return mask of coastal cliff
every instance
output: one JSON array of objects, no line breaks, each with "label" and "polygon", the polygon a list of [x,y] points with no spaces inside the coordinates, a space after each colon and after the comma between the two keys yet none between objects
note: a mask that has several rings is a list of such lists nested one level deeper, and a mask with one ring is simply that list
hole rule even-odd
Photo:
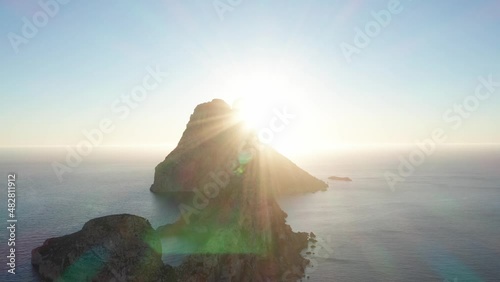
[{"label": "coastal cliff", "polygon": [[287,215],[278,205],[273,194],[269,192],[273,182],[272,176],[265,171],[258,169],[260,161],[258,157],[250,162],[241,175],[231,178],[227,184],[219,191],[218,195],[204,202],[200,197],[180,204],[183,215],[177,222],[159,230],[160,235],[189,237],[198,242],[198,247],[194,253],[188,256],[182,265],[176,268],[177,274],[181,281],[295,281],[303,276],[308,261],[301,256],[300,252],[307,247],[308,233],[295,233],[286,222]]},{"label": "coastal cliff", "polygon": [[172,267],[164,266],[161,257],[161,243],[154,230],[146,219],[133,215],[121,214],[96,218],[87,222],[80,231],[62,237],[47,239],[43,245],[32,250],[32,263],[44,281],[176,281]]}]

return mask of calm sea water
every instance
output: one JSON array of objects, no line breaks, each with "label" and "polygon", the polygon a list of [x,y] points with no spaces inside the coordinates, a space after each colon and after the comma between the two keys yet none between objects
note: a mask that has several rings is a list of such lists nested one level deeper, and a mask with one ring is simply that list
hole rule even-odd
[{"label": "calm sea water", "polygon": [[[396,169],[399,163],[399,156],[407,156],[412,148],[362,148],[311,154],[307,156],[296,156],[291,159],[315,176],[325,180],[332,175],[352,177],[353,182],[330,182],[329,191],[280,199],[280,204],[288,214],[288,222],[295,231],[313,231],[318,237],[318,242],[308,255],[314,266],[308,269],[309,281],[500,281],[500,147],[448,147],[438,150],[392,191],[386,182],[383,173]],[[99,216],[121,213],[130,213],[148,218],[154,227],[176,220],[180,216],[176,205],[167,203],[149,192],[156,164],[168,153],[169,149],[133,148],[97,149],[72,172],[65,175],[60,183],[51,167],[51,161],[64,161],[64,152],[59,149],[0,149],[0,177],[4,178],[0,195],[0,220],[5,227],[0,228],[1,271],[0,281],[39,281],[30,264],[30,251],[41,244],[45,239],[78,231],[86,221]],[[16,275],[8,274],[6,265],[7,241],[7,223],[6,184],[8,172],[17,172],[17,228]],[[173,239],[164,242],[164,261],[177,265],[189,248],[180,242]]]}]

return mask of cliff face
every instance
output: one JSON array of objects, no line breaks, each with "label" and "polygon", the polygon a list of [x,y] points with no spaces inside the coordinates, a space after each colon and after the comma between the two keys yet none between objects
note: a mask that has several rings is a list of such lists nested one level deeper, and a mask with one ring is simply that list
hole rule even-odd
[{"label": "cliff face", "polygon": [[195,213],[189,214],[189,221],[183,218],[169,228],[176,228],[177,232],[187,229],[190,235],[197,239],[202,238],[201,243],[194,253],[187,257],[184,263],[176,269],[180,281],[297,281],[303,274],[308,261],[299,254],[307,245],[307,233],[295,233],[286,222],[286,214],[281,210],[272,194],[267,192],[273,180],[251,167],[258,164],[258,160],[254,160],[242,174],[231,179],[225,188],[221,189],[219,195],[215,197],[203,208]]},{"label": "cliff face", "polygon": [[242,122],[238,121],[236,112],[231,109],[224,101],[216,99],[210,102],[198,105],[195,109],[177,147],[156,167],[154,181],[150,189],[152,192],[163,193],[193,192],[197,189],[202,189],[208,183],[217,179],[214,175],[225,173],[230,177],[241,172],[251,158],[260,157],[259,169],[272,176],[274,183],[269,188],[277,195],[282,195],[325,190],[327,186],[324,182],[317,179],[298,167],[292,162],[271,148],[258,143],[255,133],[247,130]]},{"label": "cliff face", "polygon": [[168,281],[172,278],[173,273],[168,267],[163,265],[161,258],[161,242],[148,221],[141,217],[123,214],[98,218],[88,221],[80,231],[69,235],[46,240],[43,245],[32,251],[32,263],[38,271],[42,279],[51,281]]}]

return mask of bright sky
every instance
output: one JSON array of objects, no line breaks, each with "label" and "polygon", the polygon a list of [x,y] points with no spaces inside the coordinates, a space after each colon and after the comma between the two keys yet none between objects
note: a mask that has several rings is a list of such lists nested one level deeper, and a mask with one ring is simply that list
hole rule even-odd
[{"label": "bright sky", "polygon": [[[82,131],[96,129],[103,120],[110,119],[114,130],[103,135],[102,145],[176,144],[196,104],[221,97],[231,103],[241,97],[251,101],[250,105],[257,105],[255,112],[272,119],[274,109],[282,111],[284,106],[295,116],[283,130],[275,133],[275,142],[297,147],[376,143],[405,143],[427,138],[434,128],[441,127],[449,134],[449,143],[500,143],[500,89],[476,105],[471,97],[466,119],[454,112],[448,113],[448,122],[441,116],[475,92],[480,76],[500,82],[500,2],[459,0],[427,1],[402,0],[398,6],[387,1],[252,1],[248,0],[166,1],[72,1],[54,6],[54,0],[41,0],[40,3],[53,3],[46,8],[52,15],[48,16],[39,2],[6,0],[0,3],[0,146],[55,145],[75,145],[84,138]],[[140,100],[124,102],[121,98],[144,86],[144,80],[150,89]],[[368,43],[354,40],[358,29],[371,34]],[[157,83],[149,74],[157,69],[169,75],[160,75]],[[344,48],[348,45],[357,50],[346,58]],[[376,16],[382,23],[373,24]]]}]

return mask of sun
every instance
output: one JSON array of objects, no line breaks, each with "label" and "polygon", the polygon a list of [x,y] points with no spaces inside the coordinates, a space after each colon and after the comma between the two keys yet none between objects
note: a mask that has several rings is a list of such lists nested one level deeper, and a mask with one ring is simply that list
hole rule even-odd
[{"label": "sun", "polygon": [[273,108],[280,104],[285,104],[290,102],[294,97],[295,90],[292,82],[290,78],[286,73],[275,72],[265,69],[255,69],[241,73],[236,73],[230,76],[225,86],[225,92],[227,93],[228,99],[234,109],[239,113],[239,117],[250,127],[255,129],[266,125],[269,121],[270,117],[273,113]]},{"label": "sun", "polygon": [[237,112],[237,117],[239,121],[243,121],[248,128],[252,129],[256,129],[263,125],[264,119],[263,115],[259,114],[259,107],[258,102],[254,99],[248,99],[244,97],[235,99],[232,104],[232,109]]},{"label": "sun", "polygon": [[[317,109],[315,97],[320,93],[326,93],[322,84],[313,76],[297,61],[292,59],[278,61],[270,59],[239,62],[232,62],[226,65],[220,65],[214,68],[204,82],[200,84],[199,89],[206,95],[206,99],[219,98],[227,102],[237,113],[240,121],[244,122],[248,128],[255,132],[261,142],[283,152],[295,152],[300,148],[308,145],[316,134],[318,128],[317,123],[320,113]],[[289,114],[294,115],[293,119],[283,120]]]}]

